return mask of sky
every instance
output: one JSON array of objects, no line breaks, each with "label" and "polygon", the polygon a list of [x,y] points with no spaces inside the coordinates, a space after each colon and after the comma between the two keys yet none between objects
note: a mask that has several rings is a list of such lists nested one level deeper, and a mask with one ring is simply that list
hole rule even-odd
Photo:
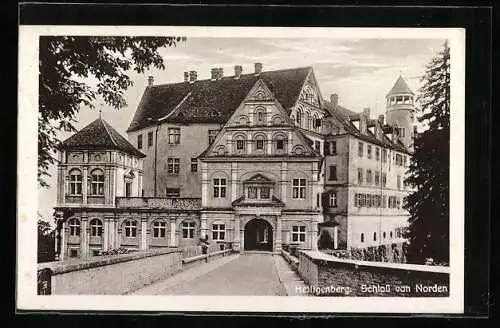
[{"label": "sky", "polygon": [[[234,75],[234,65],[242,65],[244,74],[253,72],[255,62],[262,62],[264,71],[310,66],[313,68],[323,98],[329,100],[331,94],[336,93],[339,97],[339,104],[354,111],[360,111],[367,107],[371,108],[371,116],[376,117],[380,114],[385,114],[385,96],[400,75],[404,77],[412,90],[417,93],[420,86],[419,78],[424,74],[426,64],[442,49],[443,39],[378,39],[286,38],[188,38],[186,42],[180,43],[176,47],[166,48],[159,51],[165,60],[165,70],[151,70],[143,74],[129,73],[134,85],[123,93],[128,106],[120,110],[113,109],[98,101],[94,104],[96,109],[82,108],[76,117],[76,128],[81,129],[99,116],[99,108],[104,119],[127,138],[125,131],[130,123],[147,84],[148,76],[153,76],[155,84],[182,82],[184,71],[197,71],[198,79],[210,79],[210,68],[215,67],[222,67],[225,75]],[[53,207],[56,202],[56,168],[52,167],[49,172],[53,175],[47,180],[52,188],[39,190],[39,211],[46,220],[52,222]],[[59,137],[62,141],[71,135],[62,132]]]}]

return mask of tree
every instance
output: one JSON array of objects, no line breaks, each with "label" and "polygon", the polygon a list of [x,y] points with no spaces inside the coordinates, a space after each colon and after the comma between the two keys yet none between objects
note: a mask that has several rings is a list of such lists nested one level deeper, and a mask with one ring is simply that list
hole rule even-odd
[{"label": "tree", "polygon": [[54,260],[55,252],[54,247],[55,249],[55,234],[53,230],[48,222],[44,220],[43,216],[39,212],[38,217],[38,222],[37,226],[38,234],[38,249],[37,247],[38,253],[38,262],[45,262]]},{"label": "tree", "polygon": [[450,112],[450,50],[447,42],[445,42],[442,51],[430,61],[422,78],[423,85],[419,91],[418,99],[421,107],[418,121],[425,125],[425,131],[416,134],[414,142],[414,152],[406,181],[415,191],[406,196],[404,207],[410,212],[409,228],[405,235],[409,240],[407,258],[410,263],[425,263],[426,258],[432,258],[434,262],[449,263],[449,186]]},{"label": "tree", "polygon": [[[77,131],[73,125],[76,115],[83,105],[94,109],[93,101],[99,96],[109,105],[116,109],[120,109],[126,106],[126,102],[123,96],[123,91],[134,84],[126,73],[132,70],[138,73],[143,73],[151,67],[158,69],[165,69],[164,60],[158,50],[163,47],[175,46],[179,42],[185,41],[186,37],[100,37],[78,36],[41,36],[40,40],[39,69],[39,87],[38,182],[41,187],[49,187],[45,179],[51,176],[48,172],[49,167],[56,162],[53,154],[59,141],[56,133],[60,131],[71,132]],[[92,86],[94,81],[97,86]]]}]

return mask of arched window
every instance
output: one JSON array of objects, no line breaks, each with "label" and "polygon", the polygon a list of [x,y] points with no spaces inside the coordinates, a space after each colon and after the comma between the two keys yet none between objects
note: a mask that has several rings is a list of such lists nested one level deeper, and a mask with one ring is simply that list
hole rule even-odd
[{"label": "arched window", "polygon": [[302,121],[302,112],[300,108],[297,110],[296,121],[297,125],[300,127],[301,127]]},{"label": "arched window", "polygon": [[304,124],[305,126],[302,128],[309,130],[311,130],[312,124],[311,125],[312,121],[312,118],[309,112],[307,111],[306,110]]},{"label": "arched window", "polygon": [[287,142],[286,136],[281,134],[279,134],[274,137],[274,143],[275,153],[282,154],[286,152],[286,148]]},{"label": "arched window", "polygon": [[104,176],[103,171],[99,169],[96,169],[91,172],[91,195],[104,195]]},{"label": "arched window", "polygon": [[364,242],[364,233],[361,233],[360,240],[362,242]]},{"label": "arched window", "polygon": [[384,240],[386,237],[386,232],[384,230],[383,235]]},{"label": "arched window", "polygon": [[312,126],[316,132],[317,131],[318,131],[321,125],[320,126],[320,122],[319,117],[317,113],[314,113],[313,119]]},{"label": "arched window", "polygon": [[137,235],[137,221],[129,219],[127,220],[126,220],[124,225],[125,233],[125,237],[136,237]]},{"label": "arched window", "polygon": [[246,151],[246,137],[243,135],[238,135],[234,137],[235,143],[235,147],[234,149],[235,153],[240,154],[244,154]]},{"label": "arched window", "polygon": [[93,219],[90,222],[91,237],[100,237],[102,236],[103,228],[102,221],[98,219]]},{"label": "arched window", "polygon": [[393,233],[394,232],[390,231],[390,238],[393,238]]},{"label": "arched window", "polygon": [[255,112],[256,113],[255,118],[256,118],[255,123],[257,125],[266,125],[266,109],[261,107],[259,108],[257,108]]},{"label": "arched window", "polygon": [[182,222],[182,237],[185,239],[191,239],[195,238],[195,233],[196,225],[194,221],[190,220],[186,220]]},{"label": "arched window", "polygon": [[72,195],[82,195],[82,175],[81,171],[77,169],[72,169],[69,174],[70,178],[69,184],[69,194]]},{"label": "arched window", "polygon": [[69,231],[69,235],[72,236],[79,236],[80,234],[80,223],[78,219],[74,218],[71,218],[68,223]]},{"label": "arched window", "polygon": [[165,238],[166,236],[166,222],[162,220],[158,220],[153,222],[153,238]]},{"label": "arched window", "polygon": [[223,222],[217,221],[219,222],[214,222],[212,225],[212,239],[215,241],[221,241],[225,240],[225,225]]}]

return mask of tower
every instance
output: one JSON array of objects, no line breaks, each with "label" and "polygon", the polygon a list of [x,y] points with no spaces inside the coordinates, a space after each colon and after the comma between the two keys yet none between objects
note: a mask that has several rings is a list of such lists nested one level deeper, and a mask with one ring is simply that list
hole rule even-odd
[{"label": "tower", "polygon": [[414,94],[401,75],[399,77],[392,88],[386,96],[386,112],[387,124],[397,128],[397,132],[401,141],[409,150],[413,150],[413,114],[415,109],[414,104]]}]

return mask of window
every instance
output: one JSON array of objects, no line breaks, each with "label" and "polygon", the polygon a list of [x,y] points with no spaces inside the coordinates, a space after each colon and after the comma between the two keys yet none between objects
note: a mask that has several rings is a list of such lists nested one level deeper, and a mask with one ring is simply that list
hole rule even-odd
[{"label": "window", "polygon": [[195,223],[192,221],[184,221],[182,224],[182,234],[183,238],[187,239],[191,239],[194,238],[195,232]]},{"label": "window", "polygon": [[331,151],[331,155],[336,155],[337,153],[337,145],[336,141],[331,141],[333,142],[330,142]]},{"label": "window", "polygon": [[153,224],[153,237],[156,238],[165,238],[166,236],[166,222],[164,221],[155,221]]},{"label": "window", "polygon": [[126,182],[125,185],[125,196],[127,197],[131,197],[132,182]]},{"label": "window", "polygon": [[384,194],[384,196],[382,196],[382,207],[385,208],[387,207],[387,198]]},{"label": "window", "polygon": [[142,149],[142,135],[143,134],[137,136],[137,147],[138,149]]},{"label": "window", "polygon": [[237,150],[243,150],[244,148],[244,144],[243,140],[237,140]]},{"label": "window", "polygon": [[383,163],[387,162],[387,151],[386,149],[382,149],[382,161]]},{"label": "window", "polygon": [[384,230],[383,235],[384,240],[386,237],[386,232]]},{"label": "window", "polygon": [[372,172],[371,170],[367,170],[366,178],[366,182],[369,184],[373,183],[372,182]]},{"label": "window", "polygon": [[406,167],[407,165],[407,157],[405,156],[403,156],[403,166]]},{"label": "window", "polygon": [[375,157],[378,162],[380,159],[380,149],[379,147],[375,147]]},{"label": "window", "polygon": [[390,236],[391,240],[393,237],[393,233],[394,232],[390,231]]},{"label": "window", "polygon": [[332,207],[336,207],[337,205],[337,197],[335,192],[333,192],[329,194],[329,206]]},{"label": "window", "polygon": [[266,114],[265,109],[260,108],[257,112],[257,124],[262,125],[266,124],[265,123],[266,118]]},{"label": "window", "polygon": [[367,145],[367,158],[370,159],[372,158],[372,147],[371,145]]},{"label": "window", "polygon": [[336,165],[332,165],[330,166],[329,175],[329,180],[331,181],[333,181],[337,180],[337,176]]},{"label": "window", "polygon": [[208,140],[209,144],[212,144],[215,140],[216,137],[218,133],[218,130],[208,130]]},{"label": "window", "polygon": [[198,162],[197,158],[191,158],[191,172],[197,172],[198,170]]},{"label": "window", "polygon": [[306,179],[293,179],[292,189],[292,193],[293,193],[292,197],[296,199],[305,199],[306,187]]},{"label": "window", "polygon": [[148,135],[148,148],[152,146],[153,144],[153,132],[149,132]]},{"label": "window", "polygon": [[78,250],[74,249],[71,249],[70,252],[70,257],[75,258],[73,257],[78,257]]},{"label": "window", "polygon": [[358,155],[359,157],[363,157],[363,147],[364,147],[362,142],[359,142],[358,145]]},{"label": "window", "polygon": [[375,231],[373,234],[373,241],[376,241],[377,239],[377,235]]},{"label": "window", "polygon": [[314,147],[317,152],[320,153],[320,149],[321,145],[320,141],[315,141],[315,145]]},{"label": "window", "polygon": [[168,136],[169,144],[180,144],[180,128],[168,128]]},{"label": "window", "polygon": [[299,109],[299,111],[297,111],[296,122],[300,127],[301,125],[302,117],[302,113]]},{"label": "window", "polygon": [[81,195],[82,193],[82,176],[81,171],[77,170],[71,170],[70,173],[70,195]]},{"label": "window", "polygon": [[397,178],[397,189],[400,189],[401,187],[401,176],[398,175]]},{"label": "window", "polygon": [[398,133],[400,137],[404,137],[405,135],[405,129],[403,128],[398,128]]},{"label": "window", "polygon": [[166,198],[179,198],[180,196],[180,188],[166,188]]},{"label": "window", "polygon": [[256,142],[256,149],[259,150],[263,150],[264,146],[264,140],[262,139],[257,139]]},{"label": "window", "polygon": [[214,180],[214,198],[225,198],[226,196],[226,179],[221,179],[217,178],[215,179]]},{"label": "window", "polygon": [[396,104],[400,104],[403,103],[403,96],[396,96]]},{"label": "window", "polygon": [[263,199],[269,199],[270,197],[270,187],[261,187],[260,190],[260,198]]},{"label": "window", "polygon": [[137,235],[137,221],[133,220],[126,220],[125,223],[125,237],[136,237]]},{"label": "window", "polygon": [[168,158],[167,162],[168,166],[168,173],[171,174],[178,174],[180,169],[180,162],[179,158]]},{"label": "window", "polygon": [[91,176],[91,195],[104,195],[104,175],[102,170],[97,169],[92,171]]},{"label": "window", "polygon": [[103,228],[101,220],[97,219],[93,219],[90,222],[91,237],[101,237],[102,235]]},{"label": "window", "polygon": [[360,240],[362,242],[364,242],[364,233],[361,233]]},{"label": "window", "polygon": [[212,227],[212,239],[216,241],[223,241],[225,238],[225,226],[226,225],[218,223],[220,224],[213,224]]},{"label": "window", "polygon": [[358,169],[358,184],[363,184],[363,169],[359,168]]},{"label": "window", "polygon": [[304,226],[292,226],[292,242],[305,242],[306,227]]},{"label": "window", "polygon": [[282,138],[278,138],[276,141],[276,146],[277,150],[282,151],[284,148],[284,140]]},{"label": "window", "polygon": [[382,173],[382,186],[383,186],[385,187],[387,183],[387,177],[386,173]]},{"label": "window", "polygon": [[80,223],[76,218],[72,218],[74,219],[69,220],[68,224],[70,237],[71,236],[79,236],[80,234]]},{"label": "window", "polygon": [[380,183],[380,173],[379,171],[375,171],[375,185],[377,185],[377,187]]},{"label": "window", "polygon": [[251,199],[256,199],[257,197],[257,188],[255,187],[248,187],[248,198]]}]

